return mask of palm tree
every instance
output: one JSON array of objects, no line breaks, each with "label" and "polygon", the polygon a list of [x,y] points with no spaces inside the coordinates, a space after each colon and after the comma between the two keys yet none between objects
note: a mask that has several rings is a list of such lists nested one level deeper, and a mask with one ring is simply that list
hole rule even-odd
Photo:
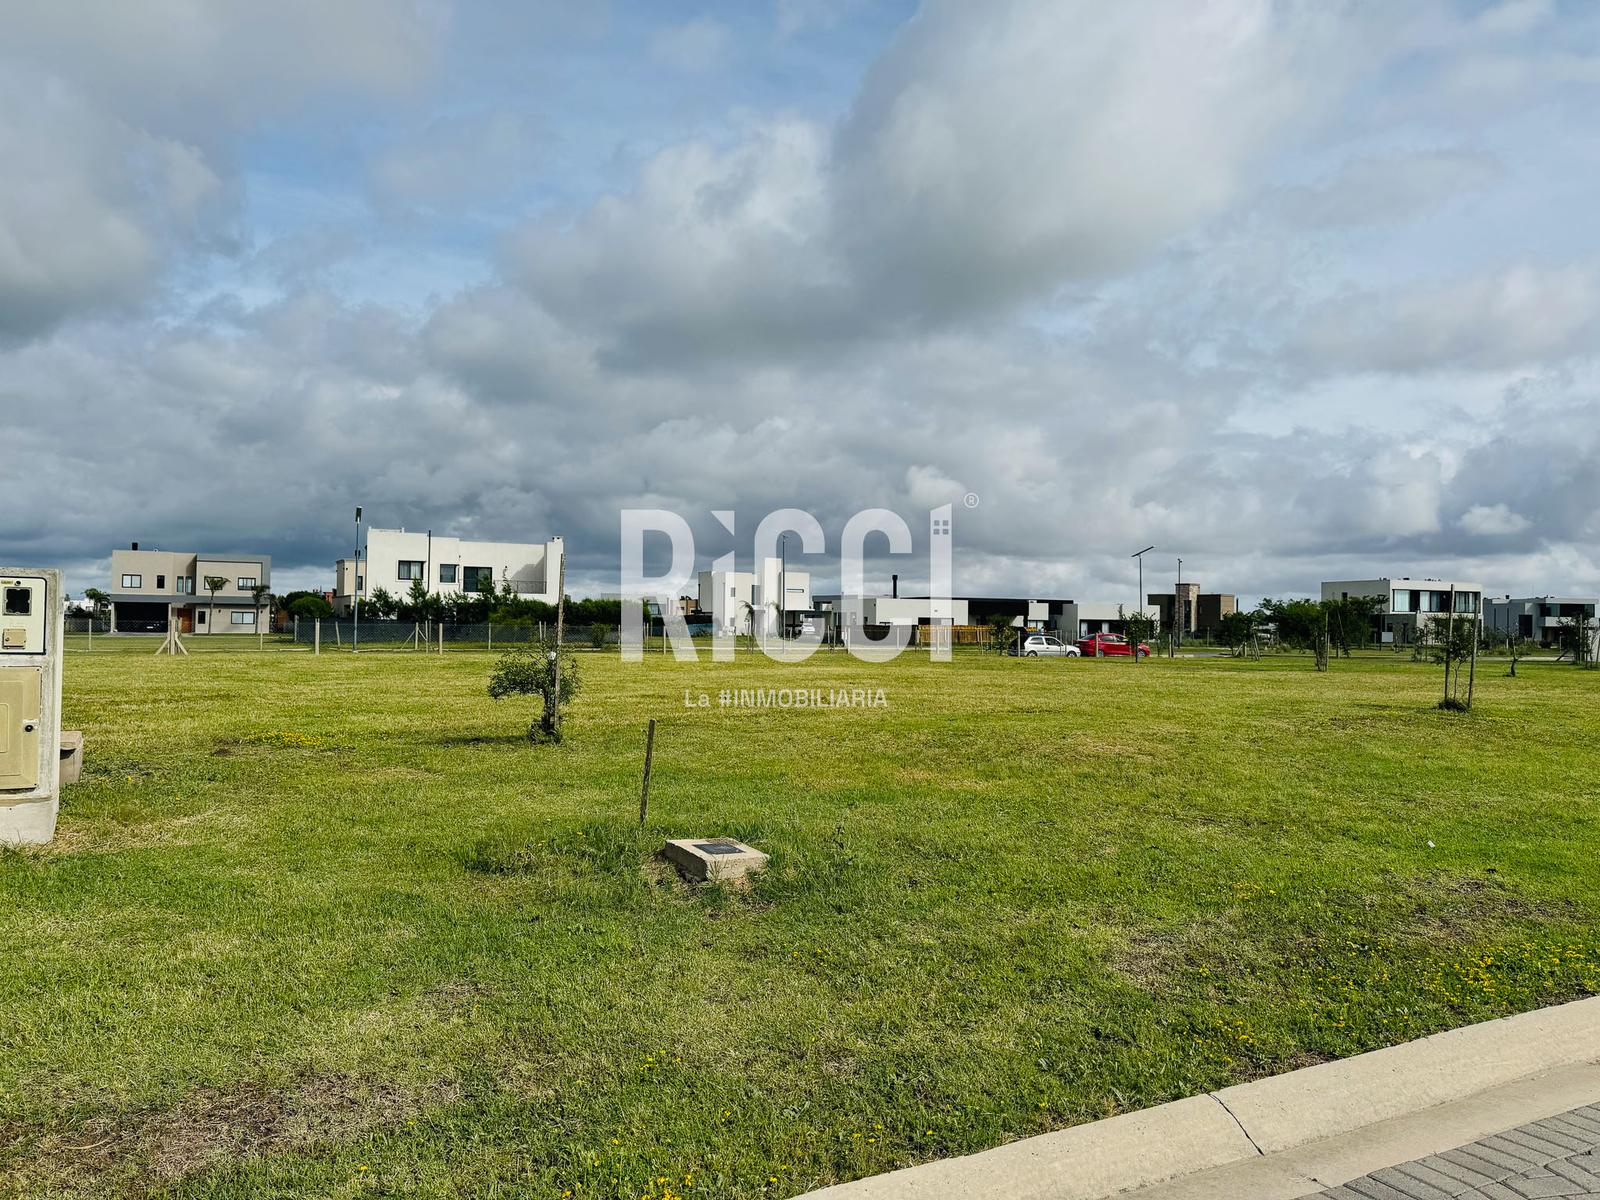
[{"label": "palm tree", "polygon": [[215,633],[214,612],[215,596],[217,592],[228,586],[228,578],[218,576],[205,576],[203,580],[204,585],[210,594],[210,605],[208,611],[208,632]]},{"label": "palm tree", "polygon": [[258,583],[250,589],[255,606],[258,631],[258,649],[264,645],[264,633],[261,621],[261,611],[265,604],[271,600],[271,596],[268,586]]}]

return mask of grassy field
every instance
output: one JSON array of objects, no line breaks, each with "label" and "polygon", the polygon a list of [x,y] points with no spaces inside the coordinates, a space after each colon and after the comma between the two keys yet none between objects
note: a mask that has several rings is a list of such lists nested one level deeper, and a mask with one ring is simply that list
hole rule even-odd
[{"label": "grassy field", "polygon": [[[1437,712],[1438,669],[1382,657],[1343,662],[1319,676],[1304,657],[1126,662],[966,659],[871,666],[830,654],[804,666],[588,657],[563,746],[530,748],[520,737],[533,709],[486,698],[487,654],[197,654],[184,660],[97,651],[67,660],[65,722],[88,737],[85,781],[67,792],[55,846],[0,855],[0,1193],[27,1196],[778,1197],[1600,990],[1600,676],[1562,666],[1484,667],[1471,715]],[[738,835],[772,854],[771,871],[749,891],[686,888],[651,857],[664,836]],[[882,687],[887,709],[719,709],[721,688]],[[649,828],[636,829],[643,724],[660,717]]]}]

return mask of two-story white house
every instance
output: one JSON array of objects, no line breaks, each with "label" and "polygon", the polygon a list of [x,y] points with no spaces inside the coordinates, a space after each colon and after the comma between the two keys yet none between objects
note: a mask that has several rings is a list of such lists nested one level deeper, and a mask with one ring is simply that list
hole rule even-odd
[{"label": "two-story white house", "polygon": [[258,622],[270,619],[264,604],[257,606],[255,589],[270,589],[271,556],[252,554],[205,554],[144,549],[135,541],[129,549],[112,551],[110,599],[112,630],[119,633],[167,632],[171,623],[180,633],[198,635],[257,632]]},{"label": "two-story white house", "polygon": [[444,596],[501,589],[507,584],[518,596],[555,604],[565,546],[560,536],[540,543],[485,542],[401,529],[370,528],[365,531],[359,560],[344,557],[335,561],[335,611],[348,614],[358,593],[364,601],[381,588],[399,599],[408,595],[417,581],[428,594]]},{"label": "two-story white house", "polygon": [[1374,619],[1374,640],[1407,644],[1417,640],[1419,629],[1432,618],[1448,616],[1453,610],[1456,616],[1481,620],[1483,589],[1481,583],[1405,577],[1360,580],[1326,581],[1321,584],[1321,599],[1334,600],[1357,596],[1381,597],[1385,602]]}]

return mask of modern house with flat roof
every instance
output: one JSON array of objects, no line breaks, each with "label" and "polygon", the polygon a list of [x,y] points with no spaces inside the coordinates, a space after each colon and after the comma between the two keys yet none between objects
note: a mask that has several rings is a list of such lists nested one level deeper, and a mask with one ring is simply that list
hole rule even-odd
[{"label": "modern house with flat roof", "polygon": [[1237,612],[1237,595],[1220,593],[1201,593],[1199,583],[1182,583],[1175,586],[1174,593],[1156,593],[1147,595],[1146,604],[1158,610],[1160,627],[1164,629],[1179,628],[1184,636],[1199,634],[1215,635],[1220,629],[1223,616]]},{"label": "modern house with flat roof", "polygon": [[770,609],[775,620],[780,607],[793,627],[796,619],[813,611],[810,574],[807,570],[784,566],[779,558],[762,559],[759,571],[699,571],[698,576],[698,611],[712,620],[713,629],[723,633],[750,635],[752,613]]},{"label": "modern house with flat roof", "polygon": [[511,543],[472,541],[438,534],[397,529],[367,528],[359,559],[336,559],[334,609],[341,614],[350,613],[357,593],[364,601],[381,588],[397,598],[409,595],[414,583],[420,581],[426,593],[445,596],[509,587],[519,596],[556,604],[564,549],[560,536],[541,543]]},{"label": "modern house with flat roof", "polygon": [[[1100,633],[1126,633],[1125,616],[1129,611],[1128,607],[1114,602],[1066,602],[1056,626],[1067,641],[1073,641]],[[1140,612],[1152,619],[1158,629],[1162,627],[1161,610],[1155,604],[1147,604]]]},{"label": "modern house with flat roof", "polygon": [[[112,585],[109,591],[113,633],[166,633],[171,625],[181,634],[257,633],[257,622],[267,618],[254,599],[254,588],[270,588],[271,556],[252,554],[206,554],[144,549],[135,541],[129,549],[112,551]],[[224,582],[214,593],[207,586],[208,578]]]},{"label": "modern house with flat roof", "polygon": [[1593,635],[1599,598],[1589,597],[1545,595],[1521,598],[1504,597],[1487,599],[1484,603],[1484,618],[1487,629],[1503,638],[1509,636],[1534,641],[1545,647],[1565,644],[1579,629],[1579,621],[1584,622],[1585,631]]},{"label": "modern house with flat roof", "polygon": [[1374,618],[1374,640],[1406,644],[1417,640],[1419,630],[1430,618],[1447,616],[1453,611],[1456,616],[1481,620],[1483,588],[1480,583],[1426,578],[1391,577],[1365,580],[1326,581],[1321,584],[1321,599],[1332,600],[1361,596],[1380,597],[1385,603]]}]

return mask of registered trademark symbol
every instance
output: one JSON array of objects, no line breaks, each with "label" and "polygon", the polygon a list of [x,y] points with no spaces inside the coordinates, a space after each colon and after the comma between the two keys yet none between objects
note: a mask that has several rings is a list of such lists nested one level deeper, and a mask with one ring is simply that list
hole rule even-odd
[{"label": "registered trademark symbol", "polygon": [[962,503],[966,508],[971,509],[977,508],[980,502],[980,497],[975,493],[969,492],[964,495]]}]

